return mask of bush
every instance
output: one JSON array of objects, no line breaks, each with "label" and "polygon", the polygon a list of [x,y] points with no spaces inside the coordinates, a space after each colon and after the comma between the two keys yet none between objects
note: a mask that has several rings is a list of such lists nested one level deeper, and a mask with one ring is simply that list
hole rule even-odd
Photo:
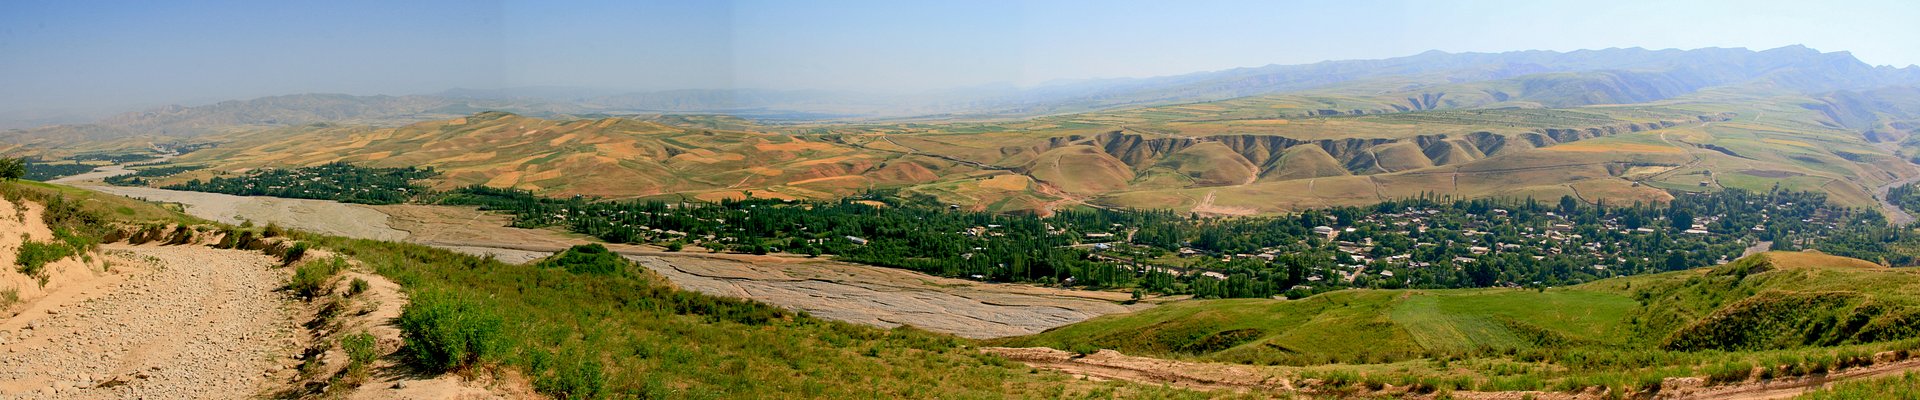
[{"label": "bush", "polygon": [[18,250],[16,260],[19,272],[26,275],[38,277],[42,275],[45,265],[73,255],[73,249],[63,243],[44,243],[25,241]]},{"label": "bush", "polygon": [[337,257],[327,262],[314,262],[298,267],[288,287],[296,296],[309,301],[328,294],[332,291],[329,283],[334,275],[345,268],[346,264],[343,259]]},{"label": "bush", "polygon": [[304,256],[308,249],[309,245],[304,242],[299,242],[290,247],[283,255],[283,261],[286,265],[290,265],[301,260]]},{"label": "bush", "polygon": [[416,294],[397,321],[403,333],[404,344],[401,352],[417,367],[434,372],[446,372],[470,368],[495,358],[504,346],[504,320],[490,308],[445,291],[429,291]]},{"label": "bush", "polygon": [[625,273],[630,262],[599,244],[588,244],[575,246],[536,264],[542,267],[563,269],[571,273],[582,274],[617,275]]},{"label": "bush", "polygon": [[361,278],[355,278],[350,282],[349,290],[347,294],[349,297],[356,296],[368,290],[370,286],[369,282]]},{"label": "bush", "polygon": [[346,372],[351,375],[356,375],[364,372],[379,355],[376,338],[371,334],[364,332],[344,336],[341,340],[341,347],[348,356],[348,364]]},{"label": "bush", "polygon": [[1708,385],[1714,385],[1744,382],[1752,375],[1753,369],[1752,364],[1744,362],[1729,362],[1708,368]]},{"label": "bush", "polygon": [[558,361],[553,374],[544,376],[534,382],[535,389],[542,393],[561,399],[594,399],[603,397],[607,376],[601,362],[579,352],[571,352],[564,360]]}]

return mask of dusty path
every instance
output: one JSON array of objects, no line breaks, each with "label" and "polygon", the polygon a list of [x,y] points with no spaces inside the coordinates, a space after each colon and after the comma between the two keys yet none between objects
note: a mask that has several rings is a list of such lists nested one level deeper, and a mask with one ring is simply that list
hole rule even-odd
[{"label": "dusty path", "polygon": [[138,398],[157,399],[256,398],[268,383],[265,374],[292,351],[288,348],[297,327],[284,299],[273,290],[283,285],[284,271],[272,268],[275,260],[255,252],[210,249],[196,246],[163,247],[104,245],[115,265],[128,271],[123,280],[79,293],[63,293],[48,297],[16,317],[0,322],[0,397],[41,398]]},{"label": "dusty path", "polygon": [[1048,348],[1018,348],[986,347],[979,350],[1038,368],[1042,368],[1095,379],[1117,380],[1201,390],[1252,391],[1265,392],[1294,390],[1291,382],[1270,369],[1247,365],[1187,362],[1144,357],[1128,356],[1112,350],[1102,350],[1093,354],[1076,357],[1074,353]]}]

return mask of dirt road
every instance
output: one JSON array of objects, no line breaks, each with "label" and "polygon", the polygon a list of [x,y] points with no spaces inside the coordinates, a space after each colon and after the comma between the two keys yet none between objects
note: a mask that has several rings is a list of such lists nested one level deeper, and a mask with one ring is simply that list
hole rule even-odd
[{"label": "dirt road", "polygon": [[127,272],[119,281],[82,290],[54,293],[15,317],[0,322],[0,398],[136,398],[159,399],[256,398],[267,383],[265,373],[290,354],[289,344],[297,327],[281,296],[273,292],[284,283],[283,271],[271,268],[275,260],[255,252],[210,249],[196,246],[160,247],[111,245],[103,246],[115,266]]}]

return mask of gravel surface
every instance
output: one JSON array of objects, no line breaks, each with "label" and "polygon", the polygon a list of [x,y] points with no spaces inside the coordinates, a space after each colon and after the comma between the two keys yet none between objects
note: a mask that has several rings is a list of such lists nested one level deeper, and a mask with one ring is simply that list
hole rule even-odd
[{"label": "gravel surface", "polygon": [[130,275],[125,280],[88,295],[46,302],[0,325],[0,398],[95,398],[208,399],[257,397],[267,384],[266,373],[290,356],[296,326],[286,301],[274,290],[283,285],[284,271],[275,269],[275,260],[255,252],[188,246],[164,247],[109,245],[103,247]]}]

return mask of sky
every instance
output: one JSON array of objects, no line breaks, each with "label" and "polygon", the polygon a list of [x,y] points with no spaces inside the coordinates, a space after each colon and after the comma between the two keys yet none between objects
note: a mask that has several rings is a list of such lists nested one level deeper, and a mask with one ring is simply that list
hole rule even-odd
[{"label": "sky", "polygon": [[0,0],[0,115],[120,112],[167,104],[195,104],[294,93],[421,94],[451,89],[556,86],[625,90],[746,88],[843,90],[877,93],[905,93],[993,85],[1027,86],[1062,80],[1159,76],[1242,67],[1405,56],[1430,50],[1486,52],[1624,47],[1664,48],[1743,47],[1759,50],[1799,43],[1823,51],[1849,51],[1870,65],[1920,65],[1920,1],[1910,1],[1274,1],[719,1],[172,1]]}]

